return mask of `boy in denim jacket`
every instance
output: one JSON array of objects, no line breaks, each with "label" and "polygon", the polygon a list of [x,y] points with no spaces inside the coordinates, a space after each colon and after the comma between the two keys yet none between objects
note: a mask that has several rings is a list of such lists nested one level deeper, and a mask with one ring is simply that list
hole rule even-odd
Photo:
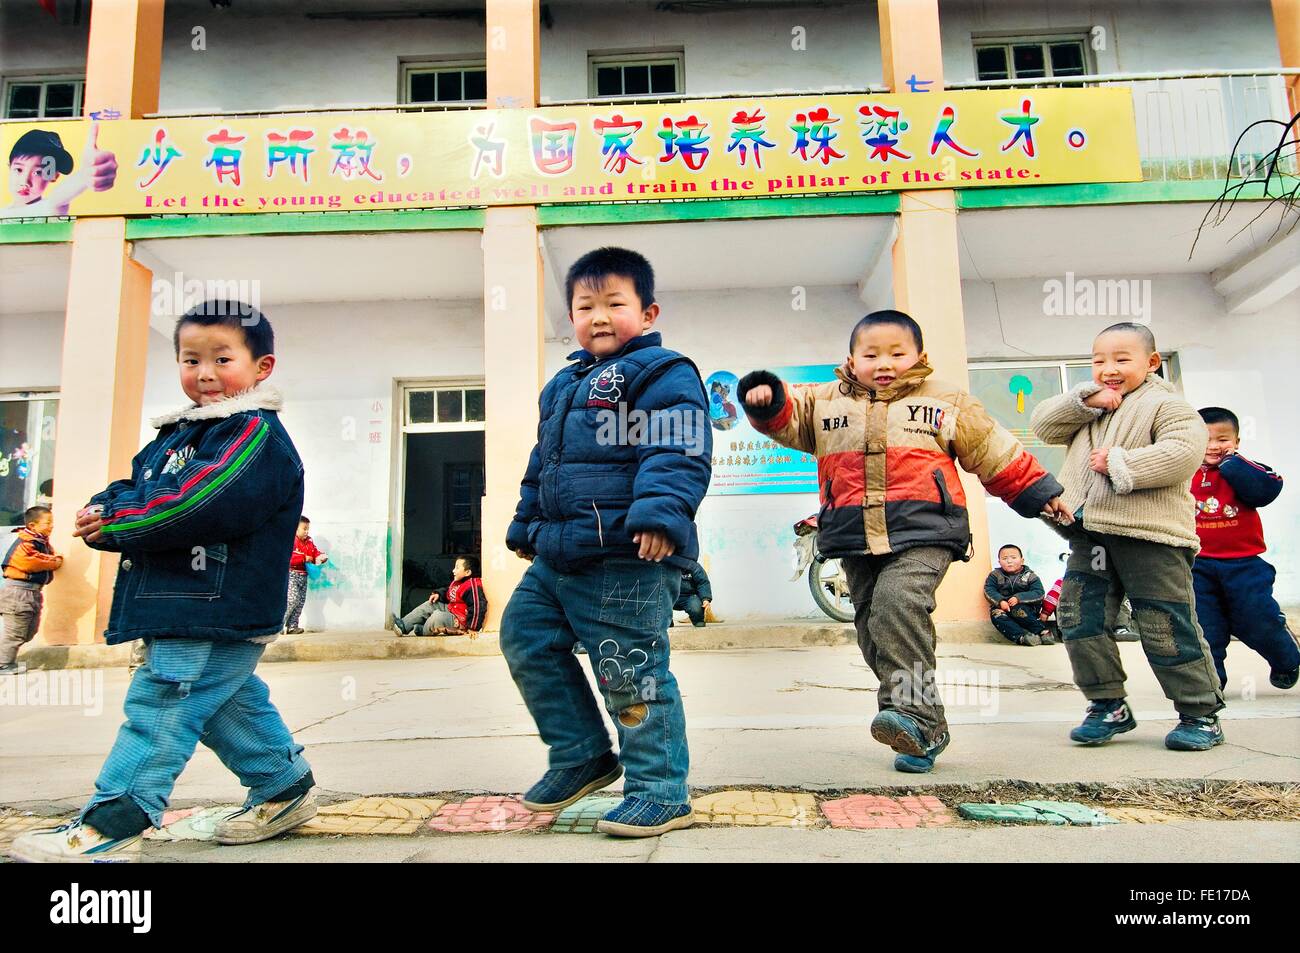
[{"label": "boy in denim jacket", "polygon": [[[173,334],[181,385],[192,405],[153,421],[160,434],[133,459],[131,478],[112,483],[78,514],[76,532],[93,548],[121,554],[106,637],[108,645],[143,639],[148,660],[133,676],[124,705],[126,720],[96,782],[96,793],[72,824],[23,834],[10,847],[14,858],[32,862],[133,862],[139,858],[141,837],[149,827],[159,827],[175,783],[200,741],[212,749],[250,791],[245,806],[219,821],[215,837],[220,844],[240,844],[266,840],[303,823],[316,814],[311,769],[253,669],[280,628],[285,613],[289,558],[303,499],[303,466],[279,418],[280,392],[262,385],[275,365],[273,331],[262,313],[237,301],[209,301],[182,315]],[[282,567],[278,585],[266,577],[271,566]]]}]

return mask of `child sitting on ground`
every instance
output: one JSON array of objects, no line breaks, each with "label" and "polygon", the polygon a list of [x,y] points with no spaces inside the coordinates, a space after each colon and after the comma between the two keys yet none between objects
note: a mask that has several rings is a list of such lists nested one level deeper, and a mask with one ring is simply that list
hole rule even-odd
[{"label": "child sitting on ground", "polygon": [[400,637],[409,635],[424,636],[443,634],[438,630],[458,630],[464,632],[476,632],[481,629],[487,612],[487,601],[484,596],[478,561],[475,557],[465,556],[455,560],[451,583],[446,587],[434,591],[427,600],[404,617],[392,615],[393,626]]},{"label": "child sitting on ground", "polygon": [[1043,584],[1037,575],[1024,564],[1022,551],[1015,544],[1006,544],[998,550],[998,566],[987,575],[983,591],[990,604],[990,618],[995,628],[1013,644],[1029,646],[1055,643],[1055,637],[1041,618],[1045,596]]}]

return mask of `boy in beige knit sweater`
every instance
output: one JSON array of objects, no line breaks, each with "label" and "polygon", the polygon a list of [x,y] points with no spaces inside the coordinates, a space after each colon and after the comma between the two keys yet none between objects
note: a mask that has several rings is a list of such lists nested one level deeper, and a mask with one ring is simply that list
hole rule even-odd
[{"label": "boy in beige knit sweater", "polygon": [[1202,462],[1207,437],[1199,416],[1159,375],[1160,357],[1149,328],[1125,322],[1104,329],[1093,343],[1093,380],[1037,406],[1030,425],[1044,443],[1069,445],[1061,479],[1074,524],[1059,529],[1072,545],[1057,615],[1077,684],[1090,702],[1084,722],[1070,733],[1071,739],[1083,745],[1099,745],[1137,726],[1125,698],[1125,676],[1117,645],[1106,632],[1125,593],[1130,599],[1146,656],[1166,696],[1173,701],[1181,722],[1164,740],[1173,750],[1206,750],[1224,741],[1217,713],[1224,705],[1211,655],[1194,612],[1192,564],[1199,545],[1189,481]]}]

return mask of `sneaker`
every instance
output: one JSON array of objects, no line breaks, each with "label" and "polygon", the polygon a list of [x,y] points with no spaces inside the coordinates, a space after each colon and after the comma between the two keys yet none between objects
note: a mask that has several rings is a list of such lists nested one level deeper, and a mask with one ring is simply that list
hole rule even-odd
[{"label": "sneaker", "polygon": [[393,629],[397,632],[399,637],[407,635],[410,631],[405,624],[402,618],[395,614],[391,614],[391,618],[393,623]]},{"label": "sneaker", "polygon": [[605,814],[595,827],[596,832],[623,837],[649,837],[692,826],[695,820],[692,804],[664,805],[627,795],[617,807]]},{"label": "sneaker", "polygon": [[1093,700],[1089,705],[1083,723],[1071,731],[1069,736],[1071,740],[1086,746],[1094,746],[1103,744],[1118,734],[1133,730],[1137,724],[1124,698]]},{"label": "sneaker", "polygon": [[913,718],[896,710],[888,709],[880,712],[873,720],[870,727],[871,736],[879,742],[889,747],[896,752],[920,758],[926,757],[928,746],[921,728]]},{"label": "sneaker", "polygon": [[1049,630],[1044,630],[1039,636],[1041,644],[1046,645],[1052,645],[1056,644],[1056,640],[1054,634]]},{"label": "sneaker", "polygon": [[1140,641],[1140,635],[1125,627],[1118,627],[1112,633],[1113,639],[1118,642],[1135,642]]},{"label": "sneaker", "polygon": [[285,632],[286,635],[294,635],[301,634],[305,631],[300,627],[293,627],[295,628],[286,629]]},{"label": "sneaker", "polygon": [[928,773],[933,769],[936,758],[945,750],[950,741],[950,732],[944,731],[937,740],[928,746],[924,755],[920,757],[908,754],[897,754],[894,763],[895,770],[906,773]]},{"label": "sneaker", "polygon": [[544,776],[523,795],[523,804],[528,810],[536,812],[552,812],[560,810],[576,802],[586,795],[612,784],[622,776],[623,770],[616,756],[610,751],[597,758],[575,767],[548,770]]},{"label": "sneaker", "polygon": [[1039,646],[1041,643],[1041,638],[1038,634],[1028,633],[1021,637],[1020,645],[1025,646]]},{"label": "sneaker", "polygon": [[1180,715],[1179,725],[1172,730],[1165,738],[1165,746],[1171,750],[1194,751],[1207,750],[1224,742],[1224,734],[1217,716],[1200,716]]},{"label": "sneaker", "polygon": [[27,672],[26,663],[16,662],[0,665],[0,675],[21,675]]},{"label": "sneaker", "polygon": [[1269,678],[1270,684],[1277,688],[1286,690],[1294,688],[1300,680],[1300,667],[1288,671],[1271,670]]},{"label": "sneaker", "polygon": [[143,833],[120,839],[109,838],[88,825],[76,821],[58,827],[27,832],[14,840],[7,853],[16,861],[33,863],[136,863],[140,857]]},{"label": "sneaker", "polygon": [[219,844],[228,845],[250,844],[273,838],[301,825],[315,816],[319,806],[310,791],[290,800],[282,802],[266,802],[236,811],[228,815],[216,824],[214,838]]}]

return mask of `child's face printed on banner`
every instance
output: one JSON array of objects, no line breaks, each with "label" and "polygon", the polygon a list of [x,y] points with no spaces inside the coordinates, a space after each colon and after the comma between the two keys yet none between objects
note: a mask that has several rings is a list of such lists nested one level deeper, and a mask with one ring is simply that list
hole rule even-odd
[{"label": "child's face printed on banner", "polygon": [[1227,454],[1238,449],[1240,442],[1239,435],[1231,423],[1226,421],[1207,424],[1208,442],[1203,462],[1209,466],[1218,466]]},{"label": "child's face printed on banner", "polygon": [[267,355],[254,359],[241,329],[222,325],[185,324],[180,330],[178,358],[182,388],[189,399],[201,407],[244,392],[269,377],[274,365],[274,355]]},{"label": "child's face printed on banner", "polygon": [[1141,334],[1130,331],[1113,331],[1099,335],[1094,343],[1092,371],[1094,383],[1125,396],[1144,382],[1148,373],[1157,370],[1160,365],[1160,355],[1149,351]]},{"label": "child's face printed on banner", "polygon": [[44,156],[16,156],[10,164],[9,181],[9,190],[19,203],[26,204],[40,200],[53,180],[43,173]]},{"label": "child's face printed on banner", "polygon": [[656,303],[644,308],[631,279],[622,276],[608,275],[599,289],[583,283],[575,285],[569,314],[580,346],[596,357],[604,357],[616,353],[628,342],[651,328],[658,316],[659,307]]},{"label": "child's face printed on banner", "polygon": [[918,350],[915,339],[909,329],[899,325],[879,324],[870,327],[858,334],[848,360],[854,377],[863,386],[876,390],[888,387],[902,374],[924,359],[924,354]]}]

